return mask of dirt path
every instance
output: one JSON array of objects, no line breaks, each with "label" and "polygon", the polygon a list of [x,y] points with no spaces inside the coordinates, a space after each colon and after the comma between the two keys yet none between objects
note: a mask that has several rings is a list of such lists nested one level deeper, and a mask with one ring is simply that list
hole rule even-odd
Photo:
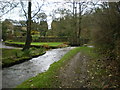
[{"label": "dirt path", "polygon": [[89,83],[87,75],[87,67],[88,69],[87,64],[87,60],[89,60],[86,56],[82,55],[80,52],[72,58],[65,66],[66,67],[62,67],[60,70],[59,78],[61,82],[61,86],[59,87],[66,88],[70,88],[70,87],[74,88],[78,88],[87,87],[85,86],[89,84]]}]

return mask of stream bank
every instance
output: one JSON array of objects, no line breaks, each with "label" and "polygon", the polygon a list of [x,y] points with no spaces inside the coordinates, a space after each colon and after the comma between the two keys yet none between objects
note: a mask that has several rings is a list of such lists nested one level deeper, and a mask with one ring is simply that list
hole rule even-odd
[{"label": "stream bank", "polygon": [[13,88],[20,84],[31,77],[33,77],[40,73],[47,71],[52,63],[59,61],[62,56],[64,56],[64,54],[65,54],[70,50],[74,48],[71,47],[66,47],[68,48],[64,48],[52,49],[48,51],[45,51],[47,52],[43,55],[36,58],[34,58],[28,61],[12,66],[7,68],[3,68],[3,75],[2,79],[3,77],[3,83],[2,81],[3,88]]},{"label": "stream bank", "polygon": [[6,46],[3,44],[1,49],[0,50],[2,50],[2,68],[10,67],[11,66],[24,62],[36,57],[40,56],[46,53],[46,49],[44,48],[31,48],[28,50],[24,51],[23,52],[21,48],[12,47],[8,46]]},{"label": "stream bank", "polygon": [[119,88],[119,74],[115,75],[115,73],[110,69],[108,69],[108,67],[104,61],[105,58],[103,58],[96,53],[93,48],[83,47],[78,47],[80,48],[76,48],[70,51],[57,62],[51,65],[50,69],[47,72],[43,73],[31,78],[28,80],[24,82],[16,88],[82,88],[80,89],[87,88],[103,89],[110,88],[115,88],[115,89]]}]

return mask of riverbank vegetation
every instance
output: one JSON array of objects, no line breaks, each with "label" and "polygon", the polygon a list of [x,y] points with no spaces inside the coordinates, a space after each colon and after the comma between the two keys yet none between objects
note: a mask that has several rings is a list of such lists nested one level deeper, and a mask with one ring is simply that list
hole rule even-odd
[{"label": "riverbank vegetation", "polygon": [[29,50],[23,51],[22,50],[18,48],[19,49],[15,48],[17,49],[2,49],[2,67],[6,67],[10,66],[23,62],[27,60],[29,60],[34,57],[39,56],[45,53],[46,49],[45,51],[45,48],[30,48]]}]

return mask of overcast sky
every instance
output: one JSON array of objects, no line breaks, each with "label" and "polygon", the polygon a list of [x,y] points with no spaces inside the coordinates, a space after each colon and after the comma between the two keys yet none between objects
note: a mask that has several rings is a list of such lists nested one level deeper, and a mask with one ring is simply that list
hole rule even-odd
[{"label": "overcast sky", "polygon": [[[32,2],[32,11],[38,12],[37,11],[36,6],[38,6],[36,2],[38,2],[40,6],[43,4],[44,1],[44,7],[43,5],[40,12],[42,12],[46,13],[47,17],[47,21],[49,25],[49,29],[50,27],[50,25],[52,21],[52,16],[49,15],[53,13],[51,12],[59,8],[67,8],[68,9],[69,8],[72,12],[72,4],[68,3],[70,4],[65,4],[65,1],[74,1],[72,0],[31,0]],[[9,19],[18,20],[16,21],[22,20],[26,20],[26,19],[23,15],[24,13],[22,9],[21,11],[21,5],[19,5],[19,6],[8,13],[1,18],[2,20]],[[19,0],[0,0],[1,1],[8,1],[13,2],[11,1],[17,2],[21,1]],[[24,1],[25,4],[26,2],[25,8],[26,6],[26,10],[27,12],[27,8],[28,4],[27,6],[28,0],[21,0]],[[97,1],[99,1],[97,0],[81,0],[84,1],[94,1],[92,2]],[[60,15],[58,14],[56,14],[56,17],[60,17]],[[104,0],[99,0],[101,1],[106,1]],[[120,0],[116,0],[114,1],[118,1]],[[80,0],[75,0],[78,1]]]},{"label": "overcast sky", "polygon": [[[38,6],[36,2],[38,2],[40,6],[43,4],[44,1],[44,5],[42,7],[40,12],[42,12],[46,13],[47,17],[47,21],[49,25],[49,29],[50,27],[50,25],[52,21],[52,16],[49,15],[52,14],[52,11],[57,9],[61,7],[64,8],[66,8],[72,9],[72,7],[70,8],[70,6],[69,6],[65,4],[64,5],[65,0],[32,0],[32,11],[38,12],[37,11],[36,6]],[[21,5],[19,5],[19,6],[15,8],[11,11],[5,15],[1,18],[2,20],[9,19],[18,20],[16,21],[22,20],[26,20],[26,19],[23,15],[24,13],[21,9]],[[27,0],[22,0],[25,1],[23,2],[27,4],[25,6],[26,8],[26,12],[27,10],[27,5],[28,7],[27,3],[28,1]],[[56,13],[56,17],[59,17],[61,15],[57,14]],[[18,2],[20,0],[15,0],[13,1]],[[13,0],[5,0],[7,1],[11,1]],[[57,3],[58,2],[60,3]]]}]

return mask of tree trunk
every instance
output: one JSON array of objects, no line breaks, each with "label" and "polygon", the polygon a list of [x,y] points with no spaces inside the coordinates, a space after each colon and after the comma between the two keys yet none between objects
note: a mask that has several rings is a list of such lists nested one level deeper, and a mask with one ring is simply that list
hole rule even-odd
[{"label": "tree trunk", "polygon": [[79,3],[79,25],[78,36],[77,34],[78,38],[78,43],[80,47],[81,44],[81,37],[80,39],[81,33],[81,21],[82,17],[81,12],[81,3]]},{"label": "tree trunk", "polygon": [[78,46],[78,37],[77,39],[78,28],[77,15],[77,1],[75,4],[75,23],[74,21],[75,25],[74,28],[75,26],[75,32],[74,36],[75,38],[74,42],[75,46]]},{"label": "tree trunk", "polygon": [[31,32],[31,1],[29,1],[28,4],[28,14],[27,27],[27,35],[25,45],[23,48],[23,52],[25,50],[28,50],[30,47],[32,41]]},{"label": "tree trunk", "polygon": [[70,45],[73,46],[74,46],[75,34],[75,29],[74,31],[75,23],[75,1],[73,1],[73,16],[72,23],[72,27],[71,27],[73,30],[72,35],[69,40],[70,41]]}]

